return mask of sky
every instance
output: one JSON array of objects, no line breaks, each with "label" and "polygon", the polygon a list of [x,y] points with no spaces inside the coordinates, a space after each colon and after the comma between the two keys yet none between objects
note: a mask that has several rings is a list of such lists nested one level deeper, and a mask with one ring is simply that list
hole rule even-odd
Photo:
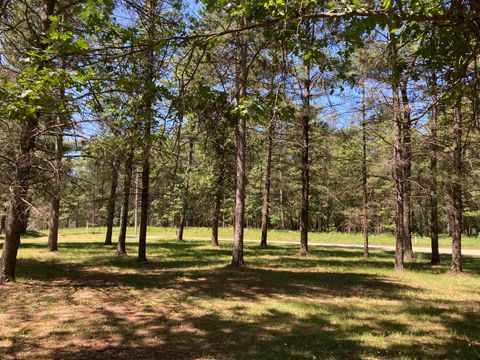
[{"label": "sky", "polygon": [[[319,113],[319,121],[327,120],[330,125],[339,128],[345,128],[354,124],[358,124],[361,117],[360,111],[361,107],[361,94],[358,88],[353,88],[345,83],[343,91],[337,86],[333,94],[325,94],[326,91],[322,91],[324,95],[314,101],[315,105],[324,111]],[[121,25],[130,26],[136,22],[132,17],[132,13],[124,7],[120,7],[115,10],[114,16]],[[195,0],[185,0],[185,7],[188,15],[197,16],[199,11],[202,7],[201,3]],[[373,82],[369,82],[366,87],[374,88],[377,92],[378,96],[382,96],[384,101],[389,96],[388,89],[383,86]],[[82,128],[85,136],[94,136],[99,130],[98,124],[92,123],[90,124],[85,124]],[[413,103],[414,110],[421,110],[421,106],[417,104]],[[80,115],[76,113],[77,120],[80,120]],[[317,94],[320,89],[316,89]]]}]

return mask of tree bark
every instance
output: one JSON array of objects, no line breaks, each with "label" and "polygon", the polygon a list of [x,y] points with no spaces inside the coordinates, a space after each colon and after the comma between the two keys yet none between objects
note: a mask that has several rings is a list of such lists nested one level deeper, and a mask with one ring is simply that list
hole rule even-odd
[{"label": "tree bark", "polygon": [[463,164],[462,153],[462,138],[463,128],[461,97],[454,106],[454,117],[453,132],[454,136],[453,143],[453,178],[450,182],[450,194],[452,214],[451,215],[452,247],[452,253],[451,270],[454,272],[462,272],[461,242],[462,232],[462,218],[463,214],[462,191]]},{"label": "tree bark", "polygon": [[149,195],[150,164],[149,159],[149,150],[145,149],[143,153],[144,158],[142,168],[140,206],[140,226],[139,233],[138,256],[138,261],[146,261],[146,241],[148,221]]},{"label": "tree bark", "polygon": [[107,214],[106,225],[107,227],[105,240],[104,245],[112,245],[112,237],[113,227],[115,215],[115,208],[117,193],[118,176],[118,172],[115,167],[115,163],[113,161],[111,166],[112,172],[110,191],[110,194],[107,205]]},{"label": "tree bark", "polygon": [[146,53],[145,81],[144,106],[144,118],[143,155],[142,175],[140,223],[138,250],[138,261],[142,262],[147,261],[146,252],[146,241],[148,221],[149,205],[150,171],[151,135],[151,129],[154,116],[153,104],[156,94],[155,95],[154,52],[156,25],[156,12],[157,0],[149,0],[149,7],[148,41]]},{"label": "tree bark", "polygon": [[[247,131],[246,122],[246,116],[243,111],[239,108],[236,129],[236,184],[235,199],[234,222],[234,237],[232,253],[232,260],[231,264],[238,267],[244,265],[243,251],[244,231],[245,198],[246,180],[246,135]],[[247,95],[247,79],[248,81],[247,66],[248,44],[244,34],[239,34],[237,48],[239,64],[238,65],[236,78],[237,106],[241,106]],[[246,20],[242,17],[239,26],[246,26]]]},{"label": "tree bark", "polygon": [[363,80],[362,85],[362,122],[361,126],[362,130],[362,182],[363,204],[363,224],[364,250],[363,257],[368,260],[369,256],[369,230],[368,223],[369,225],[368,211],[369,206],[368,191],[367,182],[368,178],[367,165],[367,151],[366,116],[366,103],[365,84],[365,80]]},{"label": "tree bark", "polygon": [[402,98],[403,132],[403,144],[404,156],[403,160],[404,168],[404,174],[403,178],[404,186],[404,225],[405,229],[404,234],[404,257],[405,261],[410,262],[416,261],[413,251],[412,240],[412,219],[411,196],[411,179],[412,157],[411,130],[412,125],[411,120],[410,104],[408,96],[407,81],[405,77],[400,84],[400,89]]},{"label": "tree bark", "polygon": [[281,169],[279,172],[279,196],[280,216],[280,227],[283,231],[286,227],[285,218],[284,206],[283,187],[283,177]]},{"label": "tree bark", "polygon": [[8,208],[6,207],[5,206],[4,212],[0,219],[0,234],[4,233],[5,232],[6,224],[6,220]]},{"label": "tree bark", "polygon": [[21,230],[21,235],[25,235],[27,233],[30,215],[31,210],[32,196],[31,194],[27,194],[27,196],[25,200],[26,202],[26,209],[21,214],[21,227],[20,232]]},{"label": "tree bark", "polygon": [[124,166],[123,189],[122,188],[123,195],[121,208],[120,213],[119,235],[118,239],[116,256],[126,256],[126,238],[128,223],[128,217],[130,197],[130,193],[132,174],[133,163],[134,153],[132,148],[128,153]]},{"label": "tree bark", "polygon": [[181,213],[177,235],[177,241],[182,241],[183,237],[184,229],[186,221],[186,216],[188,203],[189,189],[189,179],[191,168],[193,164],[194,138],[190,136],[189,143],[189,149],[187,169],[186,174],[185,187],[183,193],[182,206]]},{"label": "tree bark", "polygon": [[[9,206],[6,224],[6,231],[4,243],[0,260],[0,283],[15,279],[15,273],[17,256],[22,230],[22,219],[28,210],[26,205],[28,197],[28,193],[31,180],[31,174],[37,137],[37,133],[39,122],[38,114],[34,113],[25,119],[25,123],[22,127],[22,131],[20,139],[20,153],[15,162],[15,177],[12,182],[10,188],[10,197]],[[48,31],[51,21],[49,16],[53,15],[56,2],[55,0],[45,0],[43,4],[43,12],[41,17],[42,25],[42,31],[44,34]],[[46,49],[48,44],[41,41],[43,37],[38,37],[38,43],[35,45],[42,50]],[[46,66],[42,63],[40,67]]]},{"label": "tree bark", "polygon": [[[310,185],[309,162],[309,137],[311,110],[310,104],[311,96],[311,67],[308,59],[305,68],[305,77],[303,80],[303,90],[302,99],[303,113],[301,119],[302,136],[301,145],[301,166],[302,172],[301,177],[302,181],[301,198],[300,227],[300,256],[305,256],[309,254],[308,245],[309,217],[309,189]],[[307,21],[306,30],[311,42],[313,43],[313,29],[309,20]]]},{"label": "tree bark", "polygon": [[273,141],[275,129],[275,113],[268,126],[267,133],[267,149],[265,169],[265,174],[263,190],[262,222],[261,223],[261,240],[260,247],[267,247],[267,239],[268,231],[270,220],[270,200],[271,178],[272,151],[273,149]]},{"label": "tree bark", "polygon": [[214,248],[219,246],[218,233],[219,222],[220,218],[220,214],[223,198],[224,193],[225,169],[225,140],[224,136],[223,136],[216,139],[215,144],[215,150],[217,157],[217,174],[215,184],[215,193],[214,208],[212,216],[212,231],[211,244]]},{"label": "tree bark", "polygon": [[[395,256],[395,271],[403,271],[404,265],[404,247],[405,239],[404,210],[404,181],[403,177],[404,173],[402,137],[402,117],[400,113],[399,84],[398,78],[392,70],[392,115],[393,137],[393,175],[395,186],[395,233],[396,237]],[[390,47],[390,57],[395,67],[398,60],[395,35],[391,32]]]},{"label": "tree bark", "polygon": [[5,238],[3,247],[2,256],[0,260],[0,283],[11,280],[14,280],[15,276],[16,262],[17,254],[23,227],[25,214],[28,210],[27,199],[31,178],[30,174],[33,163],[36,139],[36,134],[38,123],[38,119],[35,115],[27,119],[28,120],[21,137],[21,153],[16,162],[16,176],[10,188],[10,200],[7,217]]},{"label": "tree bark", "polygon": [[[57,118],[55,130],[55,158],[53,162],[53,167],[54,171],[53,178],[53,192],[51,202],[51,210],[49,222],[48,251],[53,252],[58,251],[58,240],[59,222],[60,212],[61,190],[62,156],[63,158],[63,122],[60,115]],[[61,96],[63,99],[63,90]]]},{"label": "tree bark", "polygon": [[438,192],[437,169],[438,138],[437,136],[438,122],[438,107],[436,103],[438,100],[436,94],[436,78],[434,74],[432,81],[433,81],[433,95],[432,100],[434,104],[432,108],[430,123],[430,129],[431,133],[430,142],[430,192],[429,196],[430,204],[430,214],[429,225],[431,241],[431,265],[440,264],[439,243],[438,206]]}]

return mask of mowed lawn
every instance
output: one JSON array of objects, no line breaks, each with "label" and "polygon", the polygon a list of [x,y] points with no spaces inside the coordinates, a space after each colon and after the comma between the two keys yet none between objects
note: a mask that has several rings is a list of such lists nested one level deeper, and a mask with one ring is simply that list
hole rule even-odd
[{"label": "mowed lawn", "polygon": [[[311,232],[309,235],[309,242],[313,244],[318,243],[326,244],[363,245],[363,235],[359,233],[317,232]],[[293,242],[298,243],[300,238],[299,231],[283,230],[274,230],[269,230],[269,239],[278,242]],[[186,227],[184,233],[185,239],[196,239],[205,240],[210,238],[211,234],[211,229],[198,227]],[[160,239],[172,239],[176,237],[176,228],[168,227],[150,227],[147,234],[151,237],[156,237]],[[395,239],[393,234],[369,234],[369,243],[373,246],[395,246]],[[80,234],[78,235],[93,234],[101,234],[105,232],[107,228],[85,228],[67,229],[61,230],[62,234],[67,235]],[[472,250],[480,250],[480,237],[476,236],[468,237],[463,235],[462,240],[462,248]],[[415,234],[412,237],[412,242],[414,247],[430,248],[431,244],[430,238],[426,236],[422,236]],[[248,228],[245,231],[245,240],[256,240],[260,241],[261,235],[260,229]],[[219,228],[219,238],[231,240],[233,235],[233,230],[230,226],[229,227]],[[451,249],[451,237],[443,234],[440,235],[439,244],[441,249]],[[134,228],[129,228],[129,234],[134,236]]]},{"label": "mowed lawn", "polygon": [[480,258],[464,256],[465,275],[448,275],[449,256],[442,257],[442,265],[433,267],[428,264],[428,254],[418,254],[417,263],[408,265],[403,274],[393,272],[393,253],[374,251],[369,261],[362,260],[362,250],[311,248],[312,254],[306,258],[297,257],[297,246],[275,245],[263,250],[253,243],[246,243],[245,257],[247,264],[243,269],[230,268],[231,243],[224,242],[220,248],[211,248],[206,240],[176,242],[172,234],[148,240],[148,264],[137,264],[135,239],[129,238],[128,257],[116,258],[114,247],[104,247],[102,233],[86,234],[82,231],[63,230],[58,254],[46,252],[46,237],[41,233],[23,240],[19,254],[17,282],[0,287],[0,359],[383,359],[480,359]]}]

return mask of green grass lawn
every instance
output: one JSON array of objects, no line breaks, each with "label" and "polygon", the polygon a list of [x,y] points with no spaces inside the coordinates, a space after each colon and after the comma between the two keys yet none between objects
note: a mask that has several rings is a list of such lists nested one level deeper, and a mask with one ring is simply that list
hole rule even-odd
[{"label": "green grass lawn", "polygon": [[[206,241],[186,241],[179,243],[173,239],[174,230],[153,229],[161,238],[148,240],[148,264],[137,264],[135,239],[129,239],[128,250],[130,257],[114,258],[114,247],[102,246],[103,233],[84,234],[84,230],[62,230],[59,253],[51,254],[46,251],[46,238],[40,233],[23,240],[19,254],[17,282],[0,287],[0,359],[287,359],[480,359],[480,258],[464,256],[465,275],[448,275],[449,257],[442,257],[442,265],[433,267],[428,264],[428,255],[418,254],[417,263],[407,265],[407,270],[401,274],[393,272],[393,255],[389,252],[374,251],[369,262],[362,261],[362,250],[311,248],[312,255],[298,258],[296,246],[280,245],[262,249],[248,242],[245,251],[246,267],[238,270],[229,266],[231,251],[229,242],[214,250]],[[328,235],[317,235],[316,241],[326,242],[343,241],[350,243],[358,241],[358,236]],[[293,240],[296,235],[285,232],[274,232],[270,239]],[[189,229],[185,236],[208,237],[207,230]],[[256,238],[257,232],[247,232],[246,237]]]},{"label": "green grass lawn", "polygon": [[[363,235],[359,233],[336,233],[338,232],[325,233],[311,232],[309,235],[309,242],[314,243],[344,244],[363,245]],[[299,242],[300,236],[298,231],[289,231],[271,230],[269,233],[269,240],[278,241]],[[394,246],[395,240],[393,234],[386,234],[376,235],[372,234],[369,241],[370,245],[382,246]],[[210,238],[212,231],[208,228],[186,227],[184,234],[185,238]],[[176,228],[163,228],[151,227],[148,231],[148,236],[157,236],[161,238],[168,239],[174,238],[176,233]],[[476,250],[480,249],[480,237],[468,237],[464,236],[462,239],[462,248]],[[419,247],[430,247],[430,238],[417,235],[414,235],[412,239],[413,245]],[[260,229],[252,229],[246,228],[245,233],[245,239],[259,240],[261,237],[261,233]],[[219,237],[227,239],[232,239],[233,228],[219,228]],[[64,235],[81,234],[86,234],[88,229],[82,228],[76,229],[65,229],[61,231]],[[439,240],[440,248],[451,248],[451,238],[446,235],[442,235]],[[105,232],[105,228],[89,228],[87,234],[97,234]],[[130,228],[128,233],[134,235],[134,229]]]}]

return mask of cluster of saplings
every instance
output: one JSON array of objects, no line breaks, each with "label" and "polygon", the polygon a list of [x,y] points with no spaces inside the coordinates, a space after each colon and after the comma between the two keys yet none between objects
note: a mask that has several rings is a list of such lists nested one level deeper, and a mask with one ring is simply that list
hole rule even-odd
[{"label": "cluster of saplings", "polygon": [[308,232],[314,230],[362,231],[364,235],[364,257],[368,257],[368,232],[394,231],[396,240],[395,269],[401,272],[405,260],[413,261],[412,236],[414,232],[428,233],[432,241],[432,265],[439,262],[438,234],[447,231],[452,238],[452,271],[461,271],[461,233],[476,233],[480,203],[474,188],[478,181],[476,140],[478,135],[478,60],[480,41],[480,3],[476,0],[458,2],[398,0],[379,1],[265,0],[229,1],[205,0],[195,5],[183,0],[106,0],[100,1],[46,0],[0,1],[0,180],[5,211],[2,221],[5,237],[0,264],[0,282],[14,279],[19,243],[29,221],[49,224],[48,250],[57,251],[59,225],[107,225],[106,244],[112,244],[112,229],[118,218],[120,230],[116,254],[124,256],[127,226],[139,222],[138,261],[147,261],[147,225],[178,225],[178,238],[182,240],[185,224],[212,226],[212,245],[218,246],[218,227],[227,224],[234,227],[232,266],[244,265],[243,242],[245,226],[261,226],[261,245],[266,247],[269,226],[300,230],[300,255],[308,255]]}]

